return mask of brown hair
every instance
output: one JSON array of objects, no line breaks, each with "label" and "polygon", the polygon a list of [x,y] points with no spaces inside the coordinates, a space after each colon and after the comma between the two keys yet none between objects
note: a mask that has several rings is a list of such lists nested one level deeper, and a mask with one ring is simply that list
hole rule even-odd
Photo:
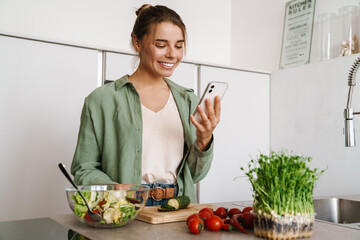
[{"label": "brown hair", "polygon": [[184,39],[184,43],[186,43],[186,29],[185,25],[182,21],[181,17],[173,10],[168,8],[165,6],[159,5],[153,6],[149,4],[143,4],[136,12],[137,18],[135,22],[131,36],[132,37],[136,36],[141,41],[145,35],[149,33],[152,26],[159,23],[164,22],[170,22],[179,27],[182,31]]}]

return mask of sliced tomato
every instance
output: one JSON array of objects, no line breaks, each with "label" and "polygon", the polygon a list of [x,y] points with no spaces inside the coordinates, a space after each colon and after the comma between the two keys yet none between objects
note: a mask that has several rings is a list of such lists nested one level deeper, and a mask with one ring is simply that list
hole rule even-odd
[{"label": "sliced tomato", "polygon": [[[92,222],[94,222],[92,218],[91,218],[88,213],[87,211],[84,217],[87,221]],[[98,210],[96,208],[95,210],[91,210],[94,212],[100,214]]]},{"label": "sliced tomato", "polygon": [[100,206],[104,204],[106,204],[107,201],[105,200],[101,200],[103,201],[99,201],[98,204]]}]

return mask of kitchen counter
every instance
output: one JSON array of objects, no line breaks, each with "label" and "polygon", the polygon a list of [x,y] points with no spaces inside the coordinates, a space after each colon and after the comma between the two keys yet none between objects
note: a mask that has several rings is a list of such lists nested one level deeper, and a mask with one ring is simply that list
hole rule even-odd
[{"label": "kitchen counter", "polygon": [[[190,233],[185,222],[181,222],[161,224],[151,224],[136,220],[121,228],[113,229],[96,229],[90,228],[78,221],[74,215],[53,216],[52,219],[61,224],[66,226],[83,235],[92,239],[106,240],[107,239],[141,239],[145,240],[166,239],[180,239],[184,240],[191,239],[200,239],[215,240],[224,239],[228,240],[237,239],[260,239],[251,230],[249,234],[244,234],[239,231],[224,232],[224,231],[212,232],[206,229],[200,234],[196,235]],[[349,240],[354,239],[360,240],[360,230],[350,228],[340,225],[325,222],[316,220],[314,224],[314,232],[312,237],[306,239],[328,240],[345,239]],[[214,205],[230,208],[236,207],[242,209],[243,207],[251,205],[251,202],[237,202],[235,203],[217,203]],[[360,200],[360,196],[341,196],[344,198],[354,200]]]},{"label": "kitchen counter", "polygon": [[[18,221],[0,223],[0,239],[3,239],[4,230],[19,229],[20,224],[26,224],[28,228],[34,228],[30,235],[26,235],[28,239],[41,239],[35,235],[42,229],[47,228],[52,236],[46,239],[71,239],[74,234],[78,233],[90,239],[100,240],[113,239],[132,239],[136,240],[140,239],[144,240],[167,239],[179,239],[183,240],[192,239],[198,239],[215,240],[224,239],[228,240],[237,239],[262,239],[255,236],[252,230],[249,234],[244,234],[238,231],[225,232],[225,231],[212,232],[206,229],[201,234],[195,235],[190,233],[185,222],[168,223],[155,225],[136,220],[121,228],[109,229],[99,229],[91,228],[82,223],[72,214],[54,216],[50,218],[34,219]],[[360,240],[360,230],[350,228],[340,225],[320,221],[316,220],[314,224],[314,233],[312,237],[306,239],[328,240],[345,239],[349,240],[354,239]],[[251,205],[247,202],[238,202],[236,203],[218,203],[214,205],[231,208],[236,207],[241,209],[245,206]],[[360,196],[352,196],[347,199],[360,200]],[[59,234],[60,237],[55,237],[56,230]],[[13,238],[16,239],[23,239],[21,238]]]},{"label": "kitchen counter", "polygon": [[[97,239],[101,240],[112,239],[132,239],[136,240],[140,239],[144,240],[167,239],[179,239],[183,240],[192,239],[200,239],[215,240],[224,239],[228,240],[249,239],[255,239],[259,240],[251,230],[249,234],[244,234],[238,231],[225,232],[225,231],[212,232],[206,229],[201,234],[195,235],[190,233],[185,222],[161,224],[154,225],[139,221],[133,221],[124,227],[115,229],[96,229],[90,228],[78,221],[74,215],[64,215],[51,218],[61,224],[62,224],[91,239]],[[328,240],[328,239],[335,240],[337,239],[342,240],[360,239],[360,230],[353,229],[323,222],[315,221],[314,228],[314,233],[312,237],[307,239]]]}]

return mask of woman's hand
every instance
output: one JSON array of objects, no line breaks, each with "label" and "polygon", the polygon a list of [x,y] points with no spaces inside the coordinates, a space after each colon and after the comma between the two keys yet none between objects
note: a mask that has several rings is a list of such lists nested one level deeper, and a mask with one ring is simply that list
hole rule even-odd
[{"label": "woman's hand", "polygon": [[200,122],[196,121],[193,115],[190,115],[190,119],[196,128],[196,131],[197,143],[201,151],[206,151],[209,147],[213,132],[220,120],[220,115],[221,109],[220,98],[221,97],[217,96],[215,98],[214,109],[209,98],[205,100],[206,109],[207,107],[208,116],[206,115],[204,110],[202,109],[200,105],[197,106],[197,110],[200,115],[202,119],[202,122]]}]

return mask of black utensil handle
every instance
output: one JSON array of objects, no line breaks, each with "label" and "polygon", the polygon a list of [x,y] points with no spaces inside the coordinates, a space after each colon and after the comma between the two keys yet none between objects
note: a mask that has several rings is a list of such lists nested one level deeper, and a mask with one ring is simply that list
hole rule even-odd
[{"label": "black utensil handle", "polygon": [[58,164],[58,165],[60,169],[65,176],[70,182],[74,187],[83,199],[89,211],[91,211],[85,198],[79,190],[77,186],[75,184],[66,170],[64,165],[61,163]]},{"label": "black utensil handle", "polygon": [[58,165],[60,169],[65,176],[70,182],[74,187],[74,188],[78,190],[78,188],[75,184],[66,170],[64,165],[61,163],[58,164]]}]

